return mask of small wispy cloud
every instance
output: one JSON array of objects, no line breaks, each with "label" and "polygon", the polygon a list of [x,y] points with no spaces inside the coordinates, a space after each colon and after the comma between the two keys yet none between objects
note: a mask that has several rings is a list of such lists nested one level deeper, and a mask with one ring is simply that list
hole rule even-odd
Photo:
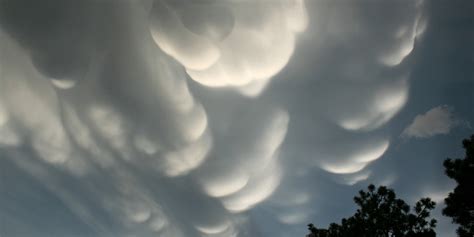
[{"label": "small wispy cloud", "polygon": [[432,137],[436,135],[447,134],[455,127],[461,124],[461,120],[455,118],[452,108],[446,105],[442,105],[433,108],[423,114],[417,115],[413,121],[409,126],[405,128],[402,134],[402,137],[406,137],[427,138]]}]

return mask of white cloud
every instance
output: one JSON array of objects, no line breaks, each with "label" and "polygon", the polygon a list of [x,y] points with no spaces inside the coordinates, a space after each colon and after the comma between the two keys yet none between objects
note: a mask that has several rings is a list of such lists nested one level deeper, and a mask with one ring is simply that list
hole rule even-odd
[{"label": "white cloud", "polygon": [[370,164],[371,162],[376,160],[383,156],[383,155],[387,150],[389,146],[389,141],[383,141],[378,144],[371,144],[370,147],[356,153],[350,155],[349,158],[344,160],[344,162],[340,162],[335,164],[329,162],[325,162],[320,166],[326,171],[337,174],[350,174],[355,173],[360,171]]},{"label": "white cloud", "polygon": [[459,121],[455,118],[450,107],[445,105],[443,105],[431,109],[424,114],[417,115],[413,121],[408,127],[403,130],[402,136],[407,137],[428,138],[436,135],[447,134],[456,126],[459,125]]}]

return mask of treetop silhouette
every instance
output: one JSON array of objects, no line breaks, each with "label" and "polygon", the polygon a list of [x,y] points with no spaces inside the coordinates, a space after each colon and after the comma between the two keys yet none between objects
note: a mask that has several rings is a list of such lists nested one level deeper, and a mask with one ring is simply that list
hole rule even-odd
[{"label": "treetop silhouette", "polygon": [[429,237],[436,236],[434,230],[437,221],[434,219],[429,219],[431,210],[435,208],[435,203],[428,198],[423,198],[415,204],[414,212],[411,212],[410,206],[401,199],[397,198],[394,191],[384,186],[376,187],[370,184],[367,191],[360,190],[358,196],[354,197],[354,201],[359,207],[354,215],[348,218],[342,219],[340,224],[333,223],[326,229],[318,229],[312,224],[308,225],[310,233],[307,237],[403,237]]},{"label": "treetop silhouette", "polygon": [[444,161],[445,172],[448,177],[455,180],[458,183],[453,192],[450,192],[448,196],[445,200],[446,207],[443,210],[443,215],[451,217],[453,222],[460,225],[457,231],[459,237],[470,237],[474,236],[474,135],[471,135],[470,139],[465,139],[462,143],[465,150],[465,159],[448,159]]}]

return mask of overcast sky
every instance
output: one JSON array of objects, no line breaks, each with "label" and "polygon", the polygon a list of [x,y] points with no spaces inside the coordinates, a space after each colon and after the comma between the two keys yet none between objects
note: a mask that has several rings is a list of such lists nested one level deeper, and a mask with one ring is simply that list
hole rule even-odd
[{"label": "overcast sky", "polygon": [[448,157],[463,157],[461,140],[474,132],[474,2],[466,1],[284,0],[0,0],[0,237],[149,237],[226,237],[305,236],[308,222],[322,228],[352,214],[356,207],[351,198],[368,184],[387,185],[410,204],[427,195],[438,203],[434,213],[439,222],[437,230],[439,236],[455,237],[455,226],[440,214],[444,198],[455,184],[443,174],[442,161]]}]

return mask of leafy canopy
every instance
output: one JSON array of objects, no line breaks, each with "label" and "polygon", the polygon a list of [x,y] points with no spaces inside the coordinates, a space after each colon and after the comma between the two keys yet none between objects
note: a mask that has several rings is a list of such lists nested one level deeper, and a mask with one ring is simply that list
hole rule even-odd
[{"label": "leafy canopy", "polygon": [[423,198],[415,204],[414,212],[410,212],[410,206],[401,199],[398,199],[394,191],[383,186],[377,188],[373,185],[369,185],[367,191],[359,190],[359,196],[354,197],[354,201],[359,207],[354,215],[348,218],[342,219],[340,224],[333,223],[326,229],[318,229],[312,224],[308,225],[310,232],[309,237],[400,237],[429,237],[436,236],[434,229],[436,225],[436,219],[429,220],[431,210],[435,208],[435,203],[428,198]]},{"label": "leafy canopy", "polygon": [[474,134],[468,139],[463,140],[463,146],[465,150],[465,159],[448,159],[444,161],[445,173],[449,177],[457,182],[457,186],[448,196],[445,200],[446,207],[443,210],[443,214],[452,218],[453,222],[460,225],[457,231],[459,237],[470,237],[474,236]]}]

